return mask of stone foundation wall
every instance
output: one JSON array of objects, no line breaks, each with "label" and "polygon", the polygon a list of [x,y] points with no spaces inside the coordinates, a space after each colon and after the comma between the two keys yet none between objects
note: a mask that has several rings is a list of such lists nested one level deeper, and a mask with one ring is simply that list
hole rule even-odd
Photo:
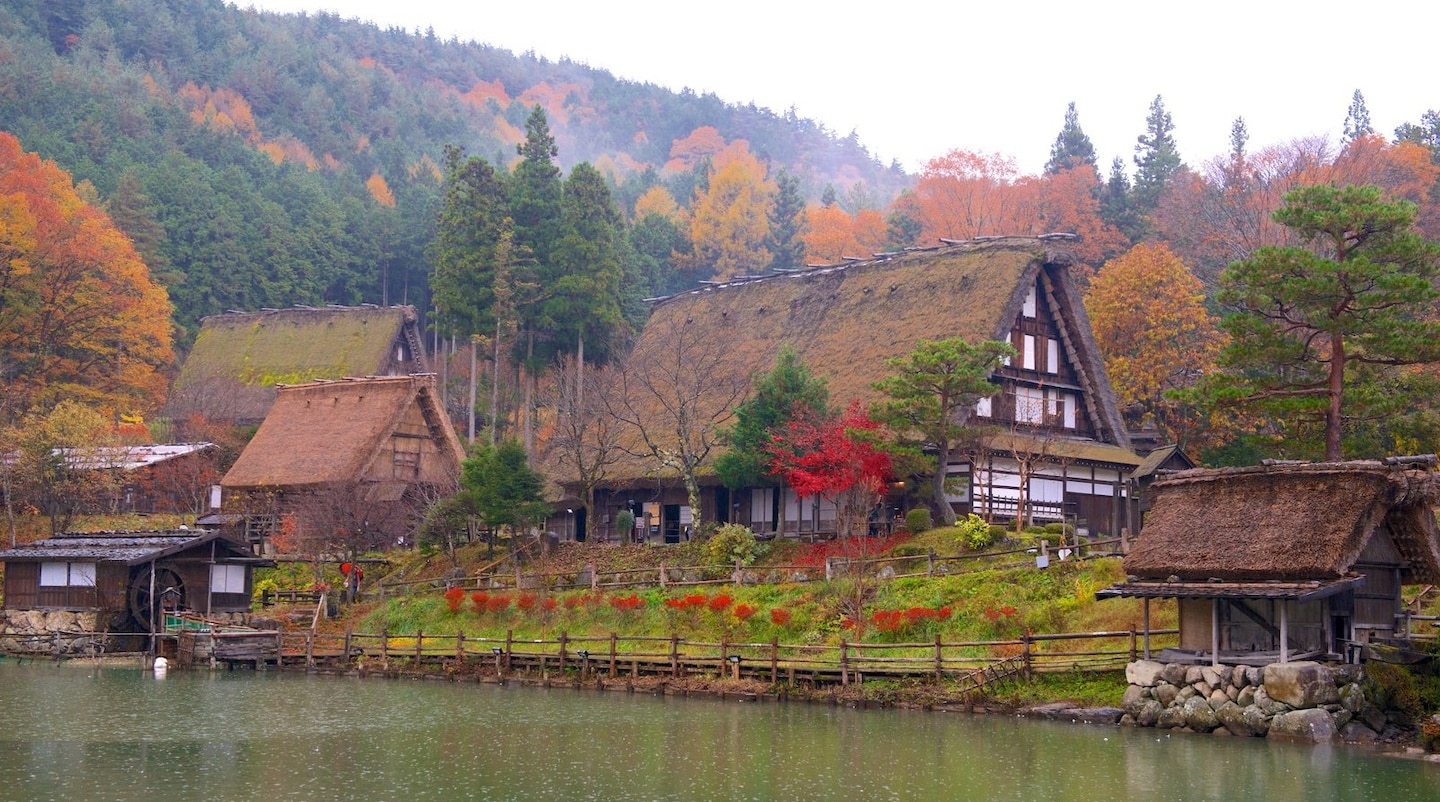
[{"label": "stone foundation wall", "polygon": [[[58,656],[90,656],[114,652],[121,649],[118,638],[110,637],[100,631],[110,629],[110,615],[97,611],[30,610],[2,610],[0,614],[0,653],[15,654],[48,654]],[[249,626],[254,616],[251,612],[215,613],[209,619],[222,625]],[[137,635],[131,634],[128,639],[134,639]]]},{"label": "stone foundation wall", "polygon": [[1278,663],[1262,667],[1244,666],[1201,666],[1139,661],[1128,664],[1126,672],[1129,685],[1122,702],[1124,724],[1200,732],[1220,732],[1244,736],[1323,742],[1340,740],[1361,743],[1396,739],[1400,734],[1404,716],[1382,710],[1364,692],[1362,667],[1349,665],[1330,666],[1313,662]]}]

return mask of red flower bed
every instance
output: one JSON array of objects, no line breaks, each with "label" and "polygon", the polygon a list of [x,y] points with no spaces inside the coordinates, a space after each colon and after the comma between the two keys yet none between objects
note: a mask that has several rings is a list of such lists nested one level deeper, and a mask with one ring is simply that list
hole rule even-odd
[{"label": "red flower bed", "polygon": [[788,625],[792,618],[792,614],[789,610],[782,608],[773,608],[770,612],[770,619],[773,625],[783,626]]},{"label": "red flower bed", "polygon": [[486,604],[487,611],[492,612],[500,612],[508,609],[511,602],[511,598],[504,595],[496,595],[489,598]]},{"label": "red flower bed", "polygon": [[465,598],[465,592],[462,588],[456,587],[452,587],[443,594],[450,612],[454,613],[458,612]]},{"label": "red flower bed", "polygon": [[880,633],[902,633],[910,630],[925,621],[944,621],[949,619],[953,611],[949,606],[936,608],[913,607],[906,610],[878,610],[873,613],[871,621]]},{"label": "red flower bed", "polygon": [[882,538],[862,537],[839,538],[829,541],[807,544],[801,549],[794,559],[794,565],[809,568],[822,568],[829,557],[837,557],[855,559],[880,557],[894,547],[909,541],[912,537],[907,533],[897,533]]},{"label": "red flower bed", "polygon": [[746,621],[756,613],[758,608],[744,603],[735,606],[734,611],[736,618],[742,621]]},{"label": "red flower bed", "polygon": [[529,611],[534,607],[538,599],[537,594],[526,592],[522,592],[515,598],[515,606],[522,611]]},{"label": "red flower bed", "polygon": [[646,600],[639,597],[635,593],[627,597],[623,596],[611,596],[608,603],[615,609],[623,613],[630,612],[641,608],[645,606]]},{"label": "red flower bed", "polygon": [[722,612],[729,608],[733,601],[731,596],[724,594],[720,594],[709,599],[708,604],[709,609],[715,612]]},{"label": "red flower bed", "polygon": [[470,598],[477,612],[483,612],[485,609],[490,597],[488,593],[483,591],[478,591],[471,594]]}]

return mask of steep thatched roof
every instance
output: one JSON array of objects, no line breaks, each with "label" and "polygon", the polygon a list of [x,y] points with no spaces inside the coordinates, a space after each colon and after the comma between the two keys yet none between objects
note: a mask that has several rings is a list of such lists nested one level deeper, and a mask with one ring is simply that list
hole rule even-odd
[{"label": "steep thatched roof", "polygon": [[[405,435],[427,437],[433,453],[438,450],[438,463],[456,474],[465,453],[442,406],[438,403],[432,375],[358,378],[279,387],[275,403],[254,437],[221,482],[223,487],[238,489],[315,487],[363,480],[404,421],[421,421],[425,432]],[[420,481],[434,480],[421,475]]]},{"label": "steep thatched roof", "polygon": [[348,376],[395,374],[397,343],[405,343],[409,361],[403,367],[404,374],[428,372],[418,333],[416,311],[410,306],[384,307],[354,307],[296,308],[255,312],[236,312],[206,317],[177,378],[171,404],[180,415],[198,410],[214,417],[259,421],[273,401],[275,384],[297,384],[318,379],[338,379]]},{"label": "steep thatched roof", "polygon": [[1126,573],[1144,580],[1177,579],[1181,581],[1322,581],[1346,577],[1373,535],[1384,527],[1407,564],[1409,576],[1422,581],[1440,581],[1440,543],[1432,507],[1440,495],[1440,475],[1369,461],[1183,471],[1153,485],[1156,500],[1134,549],[1123,561]]},{"label": "steep thatched roof", "polygon": [[752,379],[772,369],[781,347],[789,345],[816,376],[826,379],[833,400],[842,405],[856,398],[865,406],[879,398],[872,384],[891,374],[885,360],[910,354],[918,341],[959,337],[971,343],[1007,338],[1031,287],[1044,272],[1065,315],[1073,321],[1073,343],[1089,396],[1097,408],[1101,441],[1128,448],[1128,441],[1082,303],[1067,268],[1078,260],[1060,238],[1008,237],[913,250],[837,266],[761,278],[737,280],[676,295],[658,302],[628,361],[631,366],[673,359],[676,338],[723,343],[727,361]]},{"label": "steep thatched roof", "polygon": [[164,558],[195,547],[215,542],[218,558],[233,560],[237,558],[269,564],[274,562],[256,558],[247,545],[228,539],[216,531],[188,530],[162,530],[158,531],[115,531],[64,533],[46,539],[18,545],[14,548],[0,552],[0,561],[19,562],[54,561],[118,562],[134,565]]}]

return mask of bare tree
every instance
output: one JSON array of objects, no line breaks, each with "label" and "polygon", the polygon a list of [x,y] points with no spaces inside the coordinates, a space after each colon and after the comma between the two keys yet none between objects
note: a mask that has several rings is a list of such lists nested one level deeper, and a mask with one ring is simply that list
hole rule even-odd
[{"label": "bare tree", "polygon": [[620,373],[620,388],[608,411],[637,438],[623,443],[621,449],[632,455],[652,459],[663,469],[676,472],[684,485],[697,532],[702,528],[699,471],[719,442],[719,429],[729,420],[748,386],[747,373],[728,357],[725,340],[688,319],[661,317],[652,320],[645,334],[653,347],[636,351]]},{"label": "bare tree", "polygon": [[548,404],[555,412],[554,432],[547,442],[545,457],[558,473],[574,481],[584,510],[587,533],[595,527],[594,490],[611,476],[612,468],[624,455],[620,447],[623,430],[620,420],[608,411],[615,406],[619,386],[617,374],[608,369],[581,370],[578,365],[571,367],[572,358],[562,357],[554,372],[554,382],[547,386]]}]

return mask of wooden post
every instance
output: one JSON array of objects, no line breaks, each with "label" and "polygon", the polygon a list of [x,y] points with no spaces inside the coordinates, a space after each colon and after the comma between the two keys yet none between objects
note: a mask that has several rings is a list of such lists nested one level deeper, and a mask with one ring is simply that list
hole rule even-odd
[{"label": "wooden post", "polygon": [[465,657],[463,645],[464,641],[463,631],[457,630],[456,637],[456,658],[457,662],[463,662]]},{"label": "wooden post", "polygon": [[940,635],[935,635],[935,680],[940,683],[943,673],[943,666],[942,643]]},{"label": "wooden post", "polygon": [[591,577],[591,584],[590,582],[592,592],[598,591],[598,571],[595,565],[591,564],[589,566]]},{"label": "wooden post", "polygon": [[927,550],[927,577],[933,577],[935,569],[936,552],[932,549]]},{"label": "wooden post", "polygon": [[[1279,646],[1280,662],[1285,663],[1289,661],[1288,640],[1288,606],[1285,599],[1279,600],[1279,638],[1280,642]],[[1218,665],[1218,652],[1217,652],[1215,665]]]},{"label": "wooden post", "polygon": [[1022,654],[1024,669],[1024,674],[1027,682],[1031,680],[1032,676],[1032,656],[1030,634],[1027,632],[1021,635],[1022,649]]},{"label": "wooden post", "polygon": [[778,638],[772,638],[770,660],[770,680],[772,684],[776,683],[778,679]]},{"label": "wooden post", "polygon": [[1129,633],[1129,653],[1128,658],[1130,662],[1136,661],[1137,655],[1137,634],[1134,628],[1132,626]]},{"label": "wooden post", "polygon": [[306,664],[307,668],[315,666],[313,654],[315,636],[315,632],[312,630],[306,633],[305,640],[305,650]]},{"label": "wooden post", "polygon": [[659,585],[660,589],[665,590],[667,586],[667,580],[665,564],[661,561],[659,569]]},{"label": "wooden post", "polygon": [[672,633],[670,654],[672,677],[680,677],[678,647],[679,638],[677,633]]},{"label": "wooden post", "polygon": [[347,624],[344,643],[344,652],[343,659],[348,662],[351,658],[352,642],[352,626]]},{"label": "wooden post", "polygon": [[507,629],[506,634],[504,657],[504,668],[506,673],[511,672],[512,661],[513,629]]},{"label": "wooden post", "polygon": [[380,635],[382,664],[388,669],[388,629],[382,628]]},{"label": "wooden post", "polygon": [[840,645],[840,658],[839,663],[841,671],[842,686],[848,686],[848,645],[846,641],[842,639]]},{"label": "wooden post", "polygon": [[1150,623],[1150,599],[1148,596],[1144,599],[1143,606],[1143,651],[1144,659],[1151,660],[1150,637],[1151,628]]},{"label": "wooden post", "polygon": [[559,646],[559,651],[558,670],[563,673],[566,661],[568,636],[566,632],[562,631],[559,636],[558,642]]},{"label": "wooden post", "polygon": [[416,639],[415,652],[414,654],[416,666],[418,668],[422,659],[423,637],[423,630],[417,630]]},{"label": "wooden post", "polygon": [[613,680],[617,675],[617,636],[615,632],[610,633],[609,652],[609,675]]},{"label": "wooden post", "polygon": [[277,630],[276,637],[276,663],[277,669],[283,668],[283,633]]},{"label": "wooden post", "polygon": [[1218,655],[1219,651],[1220,638],[1219,633],[1219,598],[1212,598],[1212,612],[1211,619],[1212,635],[1211,640],[1212,662],[1212,667],[1218,666],[1219,659]]},{"label": "wooden post", "polygon": [[720,664],[720,670],[719,674],[723,677],[724,672],[724,668],[728,658],[728,646],[727,641],[728,637],[726,633],[722,633],[720,641],[720,654],[719,658]]},{"label": "wooden post", "polygon": [[827,582],[831,581],[833,577],[832,557],[826,557],[825,562],[825,578]]}]

